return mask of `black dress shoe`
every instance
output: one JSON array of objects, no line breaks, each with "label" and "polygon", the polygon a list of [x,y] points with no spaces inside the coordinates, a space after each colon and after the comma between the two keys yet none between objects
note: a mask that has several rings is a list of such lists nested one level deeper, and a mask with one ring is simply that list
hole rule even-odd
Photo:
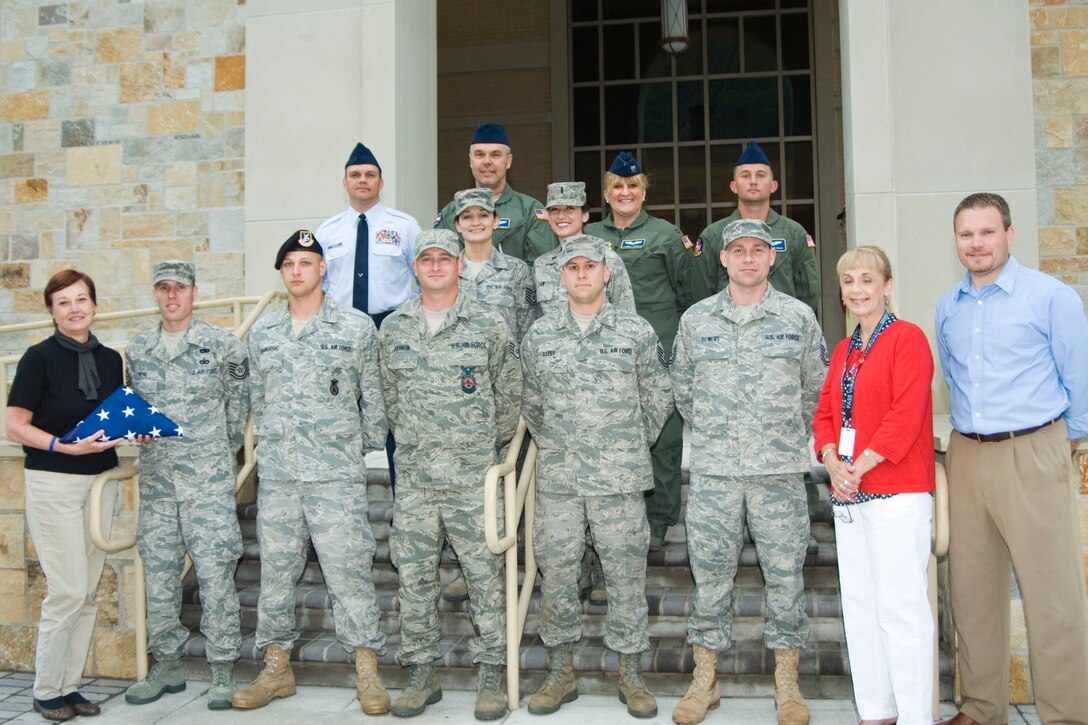
[{"label": "black dress shoe", "polygon": [[75,711],[67,703],[63,697],[58,697],[47,700],[40,700],[35,697],[32,708],[48,720],[61,722],[73,719],[76,715]]},{"label": "black dress shoe", "polygon": [[77,716],[96,716],[100,714],[101,710],[98,704],[88,700],[78,692],[74,692],[64,696],[64,700]]}]

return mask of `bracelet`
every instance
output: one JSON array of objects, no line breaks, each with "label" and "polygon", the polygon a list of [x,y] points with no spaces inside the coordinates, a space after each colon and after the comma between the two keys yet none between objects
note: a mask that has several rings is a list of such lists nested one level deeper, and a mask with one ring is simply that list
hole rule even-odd
[{"label": "bracelet", "polygon": [[833,452],[835,451],[836,447],[834,444],[828,444],[823,447],[820,451],[820,457],[821,463],[826,456],[829,450]]},{"label": "bracelet", "polygon": [[48,449],[48,453],[53,454],[54,452],[54,447],[58,439],[56,436],[53,436],[51,440]]},{"label": "bracelet", "polygon": [[875,463],[873,464],[879,465],[882,461],[878,460],[869,449],[865,449],[862,454],[862,455],[867,457]]}]

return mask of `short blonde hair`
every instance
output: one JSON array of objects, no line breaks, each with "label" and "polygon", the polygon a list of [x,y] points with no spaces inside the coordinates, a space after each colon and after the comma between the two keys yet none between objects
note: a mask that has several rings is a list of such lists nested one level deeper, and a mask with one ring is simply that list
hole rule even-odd
[{"label": "short blonde hair", "polygon": [[[839,259],[836,265],[836,273],[840,278],[846,270],[858,267],[870,269],[879,274],[887,281],[893,279],[891,264],[886,252],[878,245],[861,245],[847,250]],[[886,299],[885,309],[894,314],[898,314],[898,308],[894,284]],[[858,322],[855,316],[847,309],[846,314],[846,324],[847,334],[851,333]]]},{"label": "short blonde hair", "polygon": [[603,178],[603,184],[602,189],[605,196],[607,197],[607,192],[613,185],[616,181],[621,179],[633,181],[646,192],[650,186],[648,178],[644,172],[631,177],[622,177],[609,171],[605,171]]}]

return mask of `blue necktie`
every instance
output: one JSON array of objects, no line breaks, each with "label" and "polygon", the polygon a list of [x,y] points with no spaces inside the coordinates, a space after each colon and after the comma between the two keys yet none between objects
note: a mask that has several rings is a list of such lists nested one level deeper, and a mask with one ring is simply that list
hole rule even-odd
[{"label": "blue necktie", "polygon": [[365,214],[360,214],[357,229],[357,234],[355,254],[355,272],[352,302],[353,307],[364,312],[368,312],[368,226]]}]

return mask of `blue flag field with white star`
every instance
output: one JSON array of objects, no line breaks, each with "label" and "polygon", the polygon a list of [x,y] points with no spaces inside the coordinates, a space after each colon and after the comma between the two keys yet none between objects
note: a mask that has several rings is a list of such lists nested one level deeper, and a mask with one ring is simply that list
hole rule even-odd
[{"label": "blue flag field with white star", "polygon": [[71,443],[80,439],[80,432],[88,436],[101,429],[105,439],[123,438],[133,442],[137,436],[146,435],[154,438],[184,436],[183,430],[158,409],[140,396],[131,388],[122,384],[96,408],[60,439],[61,443]]}]

